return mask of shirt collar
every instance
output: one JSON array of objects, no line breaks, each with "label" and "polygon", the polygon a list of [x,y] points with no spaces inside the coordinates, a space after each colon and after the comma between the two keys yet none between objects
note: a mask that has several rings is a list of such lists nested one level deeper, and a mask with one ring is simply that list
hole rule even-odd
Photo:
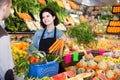
[{"label": "shirt collar", "polygon": [[0,24],[2,28],[5,28],[5,21],[4,20],[0,20]]}]

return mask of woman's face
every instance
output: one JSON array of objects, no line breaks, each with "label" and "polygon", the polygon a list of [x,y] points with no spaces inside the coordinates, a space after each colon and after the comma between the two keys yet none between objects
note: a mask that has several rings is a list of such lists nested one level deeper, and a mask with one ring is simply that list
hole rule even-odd
[{"label": "woman's face", "polygon": [[47,26],[53,24],[54,24],[54,22],[55,16],[53,16],[48,12],[43,12],[42,17],[42,19],[43,23]]}]

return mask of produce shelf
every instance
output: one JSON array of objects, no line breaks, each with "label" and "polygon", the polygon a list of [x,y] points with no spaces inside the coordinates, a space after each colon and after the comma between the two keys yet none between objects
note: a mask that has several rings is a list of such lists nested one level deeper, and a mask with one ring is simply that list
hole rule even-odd
[{"label": "produce shelf", "polygon": [[36,32],[32,31],[34,32],[8,32],[8,34],[34,34]]}]

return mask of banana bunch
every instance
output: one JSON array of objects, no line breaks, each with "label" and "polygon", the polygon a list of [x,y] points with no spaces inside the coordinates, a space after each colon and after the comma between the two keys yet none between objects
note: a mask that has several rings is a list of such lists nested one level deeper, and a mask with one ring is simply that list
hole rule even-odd
[{"label": "banana bunch", "polygon": [[117,64],[119,64],[120,62],[120,57],[116,58],[108,57],[104,57],[104,61],[107,62],[108,61],[112,61]]}]

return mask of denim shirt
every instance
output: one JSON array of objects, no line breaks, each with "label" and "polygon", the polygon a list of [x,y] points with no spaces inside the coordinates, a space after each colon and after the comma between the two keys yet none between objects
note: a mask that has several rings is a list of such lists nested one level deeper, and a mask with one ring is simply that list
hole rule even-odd
[{"label": "denim shirt", "polygon": [[[42,34],[44,30],[43,28],[42,30],[38,30],[34,35],[33,42],[34,48],[35,46],[38,50],[39,48],[39,44]],[[52,31],[48,32],[47,28],[44,34],[43,39],[54,37],[54,28]],[[56,39],[60,38],[60,37],[65,33],[61,31],[62,30],[56,29]]]}]

